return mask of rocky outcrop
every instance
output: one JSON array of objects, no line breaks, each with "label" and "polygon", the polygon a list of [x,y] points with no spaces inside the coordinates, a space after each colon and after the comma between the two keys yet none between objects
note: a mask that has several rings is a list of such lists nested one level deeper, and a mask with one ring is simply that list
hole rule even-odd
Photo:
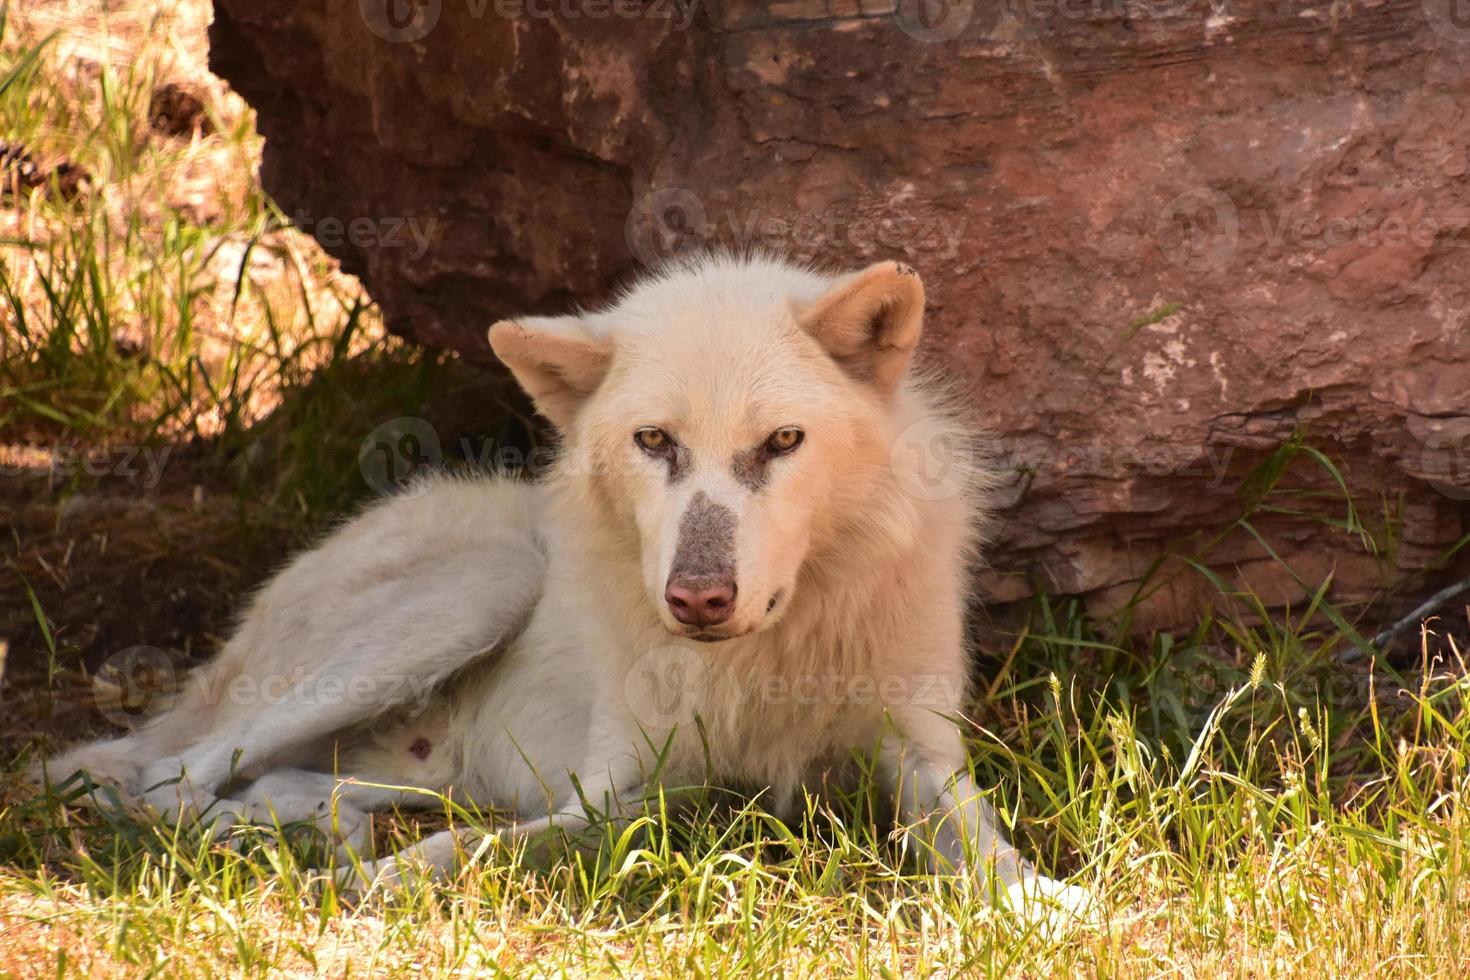
[{"label": "rocky outcrop", "polygon": [[[1198,554],[1275,605],[1296,601],[1330,574],[1333,598],[1347,605],[1425,588],[1470,525],[1470,25],[1453,0],[1007,0],[1003,3],[794,0],[765,4],[700,0],[216,0],[212,65],[258,109],[267,189],[369,286],[396,332],[488,361],[484,327],[501,315],[599,300],[636,269],[693,243],[762,244],[834,264],[901,256],[923,271],[931,299],[928,353],[961,370],[999,445],[1009,484],[986,587],[992,601],[1019,600],[1037,589],[1082,596],[1099,612],[1127,605],[1161,556]],[[1218,588],[1172,559],[1133,606],[1133,626],[1187,623]],[[1276,477],[1275,490],[1245,529],[1233,523]]]}]

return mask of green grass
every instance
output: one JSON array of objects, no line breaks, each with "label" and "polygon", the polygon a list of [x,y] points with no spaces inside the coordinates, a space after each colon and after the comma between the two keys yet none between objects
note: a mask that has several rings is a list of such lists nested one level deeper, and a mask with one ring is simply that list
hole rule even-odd
[{"label": "green grass", "polygon": [[[44,171],[66,161],[89,172],[93,188],[70,200],[51,187],[8,200],[4,259],[0,264],[0,294],[6,301],[8,323],[0,338],[0,424],[16,429],[32,423],[43,432],[66,431],[89,437],[143,439],[240,425],[256,390],[292,377],[312,352],[332,341],[331,323],[317,331],[279,329],[278,308],[299,307],[308,322],[342,315],[342,310],[317,310],[324,298],[313,294],[320,277],[281,272],[270,294],[246,274],[252,251],[273,248],[263,240],[282,220],[248,175],[258,142],[245,115],[226,118],[223,94],[211,106],[215,132],[199,139],[154,137],[147,128],[149,98],[163,69],[163,52],[150,50],[121,69],[106,61],[94,69],[96,78],[69,78],[57,49],[69,32],[30,43],[5,39],[5,61],[17,75],[0,96],[7,143],[27,149]],[[202,199],[189,193],[196,180],[215,167],[239,176],[211,187]],[[333,296],[338,308],[352,300]]]},{"label": "green grass", "polygon": [[1123,335],[1123,341],[1131,340],[1142,328],[1162,322],[1180,310],[1180,303],[1169,302],[1132,321]]},{"label": "green grass", "polygon": [[293,835],[265,833],[245,854],[158,826],[114,820],[22,795],[0,813],[0,910],[11,955],[51,962],[58,941],[79,970],[193,972],[492,970],[680,976],[792,972],[855,975],[1166,972],[1176,968],[1254,973],[1320,969],[1411,974],[1449,972],[1469,958],[1467,829],[1459,804],[1465,786],[1470,676],[1457,658],[1421,663],[1412,686],[1365,669],[1360,691],[1293,681],[1293,666],[1326,637],[1246,631],[1239,676],[1217,649],[1194,654],[1220,666],[1205,680],[1183,649],[1156,642],[1149,667],[1108,679],[1081,652],[1130,656],[1068,618],[1056,633],[1027,635],[1019,658],[1042,682],[1022,682],[979,710],[973,752],[977,773],[1004,812],[1020,814],[1016,837],[1047,869],[1090,885],[1102,899],[1100,922],[1049,935],[988,907],[983,886],[926,876],[905,859],[868,795],[810,804],[807,820],[789,827],[739,797],[669,814],[655,804],[646,822],[605,839],[597,853],[537,864],[500,845],[487,848],[452,882],[350,909],[304,868],[311,855]]},{"label": "green grass", "polygon": [[[66,16],[65,2],[10,11],[0,26],[0,140],[26,151],[43,174],[66,162],[91,175],[86,189],[68,197],[53,181],[30,193],[10,194],[0,209],[0,428],[10,441],[42,446],[50,454],[79,446],[191,444],[209,448],[208,463],[240,478],[239,497],[258,503],[260,493],[311,518],[339,510],[350,500],[362,419],[412,413],[430,389],[443,359],[410,349],[387,334],[357,281],[342,275],[309,237],[296,232],[254,179],[261,146],[246,107],[215,80],[195,81],[208,124],[201,132],[172,135],[149,130],[149,100],[160,82],[184,75],[180,47],[201,48],[202,37],[184,31],[207,7],[195,2],[172,2],[155,10],[144,4],[82,6],[81,22]],[[136,50],[136,57],[104,57],[119,45]],[[258,425],[274,414],[274,428]]]},{"label": "green grass", "polygon": [[[596,853],[536,862],[501,845],[487,847],[452,881],[354,908],[309,869],[322,855],[296,828],[259,832],[241,849],[39,795],[19,784],[29,736],[0,769],[0,976],[270,974],[943,975],[1388,973],[1461,975],[1470,959],[1465,816],[1469,673],[1451,636],[1430,632],[1411,655],[1384,656],[1320,582],[1290,573],[1308,599],[1282,615],[1246,584],[1222,576],[1209,557],[1226,536],[1250,536],[1271,554],[1271,520],[1330,503],[1327,524],[1343,551],[1389,561],[1396,543],[1394,505],[1354,506],[1338,467],[1303,434],[1262,461],[1240,495],[1240,520],[1222,532],[1185,541],[1153,569],[1117,618],[1091,622],[1078,601],[1040,599],[1024,627],[982,649],[971,741],[973,764],[1023,849],[1048,872],[1088,885],[1100,897],[1099,921],[1049,935],[992,909],[977,882],[927,877],[905,858],[873,790],[809,804],[805,819],[788,826],[763,811],[761,800],[721,795],[686,811],[655,806],[635,828],[606,838]],[[253,177],[260,147],[246,110],[218,86],[203,89],[212,131],[168,137],[147,132],[148,99],[157,81],[180,72],[179,50],[199,52],[200,0],[152,11],[144,3],[96,4],[74,17],[60,0],[11,11],[0,42],[0,139],[25,144],[44,166],[70,160],[92,174],[91,190],[67,200],[55,186],[0,206],[0,441],[53,449],[140,442],[200,447],[189,479],[226,492],[240,511],[270,510],[269,529],[307,527],[345,511],[364,490],[356,465],[364,421],[415,414],[445,382],[445,362],[387,340],[373,308],[308,240],[288,229]],[[35,649],[0,651],[13,684],[0,691],[0,730],[10,734],[26,692],[49,711],[68,702],[63,681],[76,670],[78,622],[54,612],[70,581],[49,563],[26,564],[16,605],[35,621]],[[1217,592],[1216,613],[1187,635],[1136,636],[1131,614],[1177,577],[1202,578]],[[82,61],[116,41],[133,56]],[[453,810],[428,821],[482,822],[480,815]],[[404,817],[380,836],[414,835],[414,818]],[[19,692],[16,669],[29,659],[40,665]],[[1133,333],[1173,311],[1171,303],[1129,326]]]}]

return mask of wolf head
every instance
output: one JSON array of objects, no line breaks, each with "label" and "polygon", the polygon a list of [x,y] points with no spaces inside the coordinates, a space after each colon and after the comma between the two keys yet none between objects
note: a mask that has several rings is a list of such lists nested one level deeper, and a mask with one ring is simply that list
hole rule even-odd
[{"label": "wolf head", "polygon": [[643,591],[671,634],[703,641],[725,640],[770,627],[801,599],[801,573],[830,549],[864,509],[890,505],[893,450],[905,413],[897,409],[923,325],[924,291],[919,275],[905,265],[887,261],[845,276],[824,275],[765,257],[707,256],[664,269],[634,286],[606,311],[559,318],[524,318],[496,323],[489,333],[492,347],[565,440],[555,479],[567,482],[638,557]]}]

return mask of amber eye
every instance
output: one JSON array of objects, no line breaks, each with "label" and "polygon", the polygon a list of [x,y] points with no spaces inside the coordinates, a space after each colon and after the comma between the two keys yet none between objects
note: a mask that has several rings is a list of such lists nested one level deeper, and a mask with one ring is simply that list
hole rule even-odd
[{"label": "amber eye", "polygon": [[635,443],[644,451],[653,454],[662,454],[668,451],[672,445],[672,440],[665,431],[655,427],[644,427],[635,431],[634,436]]},{"label": "amber eye", "polygon": [[784,427],[772,433],[765,443],[765,448],[768,454],[777,455],[788,453],[797,448],[804,441],[804,433],[801,429],[794,427]]}]

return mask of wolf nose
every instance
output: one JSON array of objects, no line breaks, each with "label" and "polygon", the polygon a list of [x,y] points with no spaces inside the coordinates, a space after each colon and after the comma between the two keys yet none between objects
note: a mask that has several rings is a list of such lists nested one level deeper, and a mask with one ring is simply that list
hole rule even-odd
[{"label": "wolf nose", "polygon": [[705,626],[717,625],[727,620],[732,615],[737,588],[732,577],[725,576],[713,582],[707,578],[681,581],[671,578],[666,586],[665,599],[675,619],[686,625]]}]

